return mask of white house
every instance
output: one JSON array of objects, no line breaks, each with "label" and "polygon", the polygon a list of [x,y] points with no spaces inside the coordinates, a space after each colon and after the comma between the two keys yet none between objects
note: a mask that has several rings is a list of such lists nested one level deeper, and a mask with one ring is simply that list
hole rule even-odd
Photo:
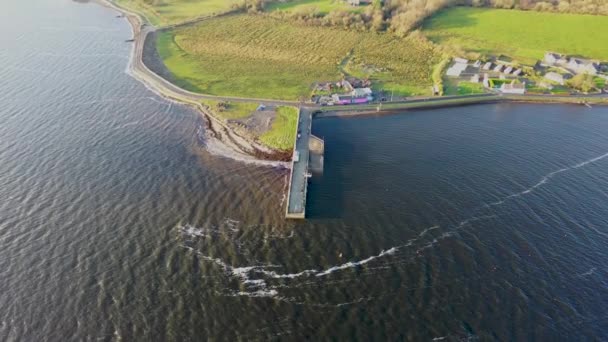
[{"label": "white house", "polygon": [[513,67],[509,66],[510,67],[507,67],[504,71],[505,74],[509,74],[513,71]]},{"label": "white house", "polygon": [[550,52],[547,52],[544,57],[544,62],[549,65],[554,65],[557,63],[561,56],[558,54]]},{"label": "white house", "polygon": [[371,96],[372,94],[372,90],[369,88],[356,88],[351,91],[351,95],[355,97],[364,97]]},{"label": "white house", "polygon": [[484,70],[490,70],[492,67],[492,62],[488,62],[484,64],[482,68]]},{"label": "white house", "polygon": [[499,65],[501,64],[497,65],[494,69],[495,72],[501,72],[503,68],[503,65]]},{"label": "white house", "polygon": [[544,75],[545,80],[546,79],[553,82],[557,83],[561,85],[564,85],[564,78],[561,74],[554,72],[550,72]]},{"label": "white house", "polygon": [[490,88],[489,78],[488,73],[485,73],[484,75],[483,82],[483,86],[487,88]]},{"label": "white house", "polygon": [[512,74],[516,76],[518,76],[522,74],[522,70],[520,69],[516,69]]}]

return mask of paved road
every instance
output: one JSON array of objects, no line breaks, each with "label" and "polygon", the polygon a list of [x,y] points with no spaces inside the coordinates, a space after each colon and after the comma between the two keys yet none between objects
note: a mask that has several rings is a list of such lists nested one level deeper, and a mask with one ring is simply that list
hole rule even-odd
[{"label": "paved road", "polygon": [[306,176],[308,171],[309,151],[309,142],[311,125],[312,119],[311,110],[302,107],[298,127],[301,132],[301,137],[297,139],[295,149],[300,154],[298,162],[293,162],[288,206],[287,211],[288,214],[305,214],[307,186],[308,180]]}]

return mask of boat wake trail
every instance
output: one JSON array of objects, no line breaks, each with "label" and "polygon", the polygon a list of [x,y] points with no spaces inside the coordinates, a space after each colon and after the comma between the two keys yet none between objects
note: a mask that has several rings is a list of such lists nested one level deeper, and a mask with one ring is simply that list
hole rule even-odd
[{"label": "boat wake trail", "polygon": [[540,181],[527,189],[523,191],[509,195],[500,200],[486,205],[488,207],[500,205],[504,203],[509,200],[528,194],[547,183],[553,177],[564,172],[584,167],[585,166],[599,161],[608,157],[608,153],[603,154],[603,155],[590,159],[569,167],[565,167],[558,170],[552,172],[542,177]]},{"label": "boat wake trail", "polygon": [[[238,279],[241,284],[238,289],[230,291],[227,295],[232,296],[270,297],[296,304],[316,305],[309,303],[300,303],[294,298],[287,298],[279,296],[279,289],[297,288],[301,281],[294,284],[290,282],[298,279],[305,280],[307,284],[319,284],[317,280],[338,272],[356,268],[375,262],[379,259],[393,257],[397,260],[386,261],[378,268],[387,268],[391,265],[407,263],[420,256],[422,251],[432,247],[444,239],[454,236],[457,232],[478,221],[489,220],[497,217],[497,215],[479,215],[474,214],[462,221],[445,226],[446,230],[439,234],[432,234],[433,231],[441,229],[441,225],[434,225],[423,230],[415,237],[403,244],[382,250],[378,254],[325,268],[309,269],[291,273],[281,273],[276,270],[283,266],[258,264],[251,266],[236,267],[228,264],[220,259],[211,257],[189,246],[183,246],[197,255],[202,259],[216,264],[230,277]],[[485,208],[499,205],[507,201],[530,193],[547,183],[550,179],[559,174],[571,170],[581,168],[592,163],[608,158],[608,153],[599,156],[569,167],[565,167],[547,174],[537,183],[525,190],[505,197],[498,201],[485,205]],[[226,229],[208,228],[203,229],[185,225],[179,228],[181,232],[192,237],[206,237],[212,234],[226,234]],[[418,247],[416,251],[412,250],[406,259],[397,255],[405,251],[407,247]],[[579,276],[585,277],[593,274],[595,268]],[[366,301],[372,298],[345,303],[348,305]],[[236,222],[231,228],[237,231]],[[330,285],[331,281],[326,281],[321,283]]]}]

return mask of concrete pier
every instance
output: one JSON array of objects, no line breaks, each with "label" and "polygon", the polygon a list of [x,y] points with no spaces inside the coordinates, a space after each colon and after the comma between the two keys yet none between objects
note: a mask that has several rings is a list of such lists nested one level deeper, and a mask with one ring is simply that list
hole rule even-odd
[{"label": "concrete pier", "polygon": [[[299,112],[299,117],[298,121],[296,139],[294,147],[294,157],[292,161],[290,179],[287,197],[286,219],[305,219],[305,214],[308,179],[309,169],[308,171],[310,149],[309,151],[309,144],[312,118],[311,111],[302,107]],[[297,154],[297,161],[295,157]]]}]

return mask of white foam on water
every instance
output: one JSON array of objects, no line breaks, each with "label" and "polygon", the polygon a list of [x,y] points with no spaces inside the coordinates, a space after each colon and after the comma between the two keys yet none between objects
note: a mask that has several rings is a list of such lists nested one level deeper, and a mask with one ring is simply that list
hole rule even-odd
[{"label": "white foam on water", "polygon": [[365,259],[355,262],[348,262],[344,264],[337,266],[332,267],[322,272],[316,274],[317,277],[320,277],[328,275],[336,271],[342,270],[359,266],[366,264],[378,258],[383,257],[387,255],[391,255],[398,251],[399,247],[394,247],[387,250],[384,250],[379,254],[375,256],[371,256]]},{"label": "white foam on water", "polygon": [[180,225],[176,228],[183,234],[192,237],[210,237],[214,235],[239,233],[240,229],[238,227],[239,221],[228,218],[226,218],[217,226],[210,225],[205,227],[197,227],[193,225],[188,224]]},{"label": "white foam on water", "polygon": [[276,272],[272,271],[268,271],[263,269],[259,269],[255,271],[276,279],[282,279],[289,278],[291,279],[300,277],[305,276],[317,274],[320,271],[316,270],[305,270],[297,273],[285,274],[280,274]]},{"label": "white foam on water", "polygon": [[592,267],[591,269],[584,273],[578,275],[578,277],[585,277],[591,275],[596,271],[596,267]]},{"label": "white foam on water", "polygon": [[274,297],[279,293],[275,290],[271,289],[272,290],[261,290],[249,292],[247,291],[240,291],[232,293],[231,296],[244,296],[257,298],[262,297]]},{"label": "white foam on water", "polygon": [[435,225],[435,226],[430,227],[423,230],[418,236],[420,238],[422,237],[427,233],[432,230],[438,229],[440,227],[439,225]]},{"label": "white foam on water", "polygon": [[590,159],[569,167],[565,167],[558,170],[552,172],[542,177],[540,181],[532,186],[528,188],[523,191],[509,195],[498,201],[491,203],[486,206],[495,206],[500,205],[509,200],[515,198],[528,194],[547,183],[550,179],[559,174],[568,171],[580,168],[592,163],[602,160],[608,157],[608,153]]}]

